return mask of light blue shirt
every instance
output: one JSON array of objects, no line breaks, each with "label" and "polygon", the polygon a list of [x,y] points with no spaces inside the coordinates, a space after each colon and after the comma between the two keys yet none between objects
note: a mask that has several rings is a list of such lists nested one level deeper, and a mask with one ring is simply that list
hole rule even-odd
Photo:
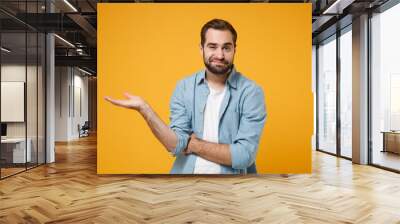
[{"label": "light blue shirt", "polygon": [[[221,165],[221,174],[256,173],[255,160],[258,149],[259,140],[267,117],[264,94],[262,89],[252,81],[248,79],[234,69],[233,68],[227,79],[227,90],[221,105],[219,115],[219,144],[229,144],[232,162],[232,166]],[[171,170],[171,174],[193,174],[197,155],[193,154],[185,155],[183,152],[186,148],[191,134],[194,133],[197,137],[202,138],[203,134],[204,115],[205,107],[209,93],[209,89],[205,75],[205,70],[202,70],[178,82],[170,102],[170,128],[177,134],[178,142],[172,154],[176,159]]]}]

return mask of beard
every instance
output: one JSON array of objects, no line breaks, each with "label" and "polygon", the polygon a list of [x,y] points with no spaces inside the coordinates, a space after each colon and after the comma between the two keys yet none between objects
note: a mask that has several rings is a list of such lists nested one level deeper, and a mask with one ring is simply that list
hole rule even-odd
[{"label": "beard", "polygon": [[211,57],[207,60],[206,58],[203,58],[204,63],[207,69],[214,74],[219,75],[224,75],[228,73],[232,68],[233,67],[233,63],[225,60],[219,60],[217,61],[223,64],[217,65],[213,65],[212,62],[216,60]]}]

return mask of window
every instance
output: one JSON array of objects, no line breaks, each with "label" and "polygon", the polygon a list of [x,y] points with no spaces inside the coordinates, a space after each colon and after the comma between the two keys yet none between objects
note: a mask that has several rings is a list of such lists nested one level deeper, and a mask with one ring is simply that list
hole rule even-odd
[{"label": "window", "polygon": [[345,157],[352,158],[352,38],[351,25],[342,32],[340,39],[340,123],[340,140],[341,145],[340,148],[340,154]]},{"label": "window", "polygon": [[[0,146],[0,178],[4,178],[11,175],[18,173],[45,163],[45,60],[46,56],[45,47],[45,34],[34,28],[26,26],[20,22],[12,23],[16,19],[0,11],[0,17],[10,22],[1,24],[0,35],[1,54],[0,61],[1,100],[0,110],[2,115],[1,119],[1,123],[4,128],[2,132],[2,140]],[[20,1],[17,8],[13,7],[20,15],[27,13],[42,13],[44,12],[40,6],[46,3],[43,1]],[[7,1],[0,1],[0,7],[15,5],[15,2]]]},{"label": "window", "polygon": [[318,149],[332,153],[336,153],[336,36],[333,36],[323,43],[319,45],[318,52],[318,115]]},{"label": "window", "polygon": [[397,170],[400,170],[400,132],[394,132],[400,130],[400,64],[398,59],[400,58],[400,31],[398,28],[398,21],[400,21],[400,4],[399,4],[379,14],[374,14],[371,20],[371,100],[371,127],[372,153],[371,155],[373,164]]}]

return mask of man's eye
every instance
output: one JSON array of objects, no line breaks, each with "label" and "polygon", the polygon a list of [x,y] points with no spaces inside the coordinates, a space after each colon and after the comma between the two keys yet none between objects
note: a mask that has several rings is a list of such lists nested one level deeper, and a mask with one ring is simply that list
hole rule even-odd
[{"label": "man's eye", "polygon": [[208,48],[212,49],[216,49],[216,46],[211,46]]},{"label": "man's eye", "polygon": [[223,47],[223,50],[228,51],[232,50],[231,49],[230,47]]}]

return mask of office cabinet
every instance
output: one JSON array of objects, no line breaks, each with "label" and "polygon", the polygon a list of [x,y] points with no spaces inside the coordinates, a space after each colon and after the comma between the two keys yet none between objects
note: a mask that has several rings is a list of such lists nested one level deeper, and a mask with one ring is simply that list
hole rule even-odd
[{"label": "office cabinet", "polygon": [[383,152],[390,152],[400,154],[400,132],[396,132],[390,131],[392,132],[382,132],[383,134]]}]

